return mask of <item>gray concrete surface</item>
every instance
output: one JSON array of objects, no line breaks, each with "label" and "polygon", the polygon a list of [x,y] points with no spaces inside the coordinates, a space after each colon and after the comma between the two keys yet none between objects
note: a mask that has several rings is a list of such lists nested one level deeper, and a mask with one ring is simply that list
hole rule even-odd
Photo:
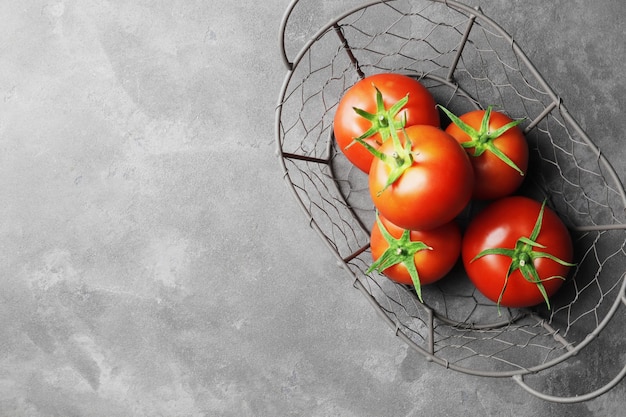
[{"label": "gray concrete surface", "polygon": [[[285,71],[278,54],[277,29],[288,0],[245,2],[218,0],[92,1],[28,0],[0,2],[0,211],[0,417],[123,416],[346,416],[614,416],[625,415],[626,382],[594,401],[570,405],[551,404],[525,394],[511,381],[473,377],[448,371],[412,352],[387,328],[337,268],[328,251],[306,223],[283,182],[274,151],[274,107]],[[626,3],[620,0],[482,1],[483,12],[501,22],[515,37],[624,177],[625,32]],[[355,1],[323,1],[300,20],[304,31],[318,19],[324,20]],[[624,340],[619,330],[611,337]]]}]

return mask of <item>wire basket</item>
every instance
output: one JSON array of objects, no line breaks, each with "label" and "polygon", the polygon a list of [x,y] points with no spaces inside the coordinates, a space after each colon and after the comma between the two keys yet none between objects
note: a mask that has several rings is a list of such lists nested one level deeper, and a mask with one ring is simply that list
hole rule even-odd
[{"label": "wire basket", "polygon": [[[626,296],[626,194],[610,163],[570,115],[558,95],[546,83],[520,48],[500,26],[476,9],[453,1],[372,1],[336,17],[314,34],[291,59],[287,56],[287,28],[297,1],[289,5],[280,28],[280,46],[288,71],[281,90],[276,113],[276,133],[279,157],[285,180],[303,210],[311,227],[316,230],[362,293],[399,338],[430,360],[450,369],[479,376],[509,377],[537,397],[556,402],[577,402],[595,398],[616,386],[626,373],[620,362],[626,359],[619,344],[588,349],[589,355],[581,354],[585,347],[595,344],[610,321],[624,323]],[[519,193],[546,202],[569,227],[574,241],[577,266],[551,301],[551,311],[542,306],[529,309],[503,309],[499,316],[495,305],[479,294],[458,266],[442,281],[422,288],[425,304],[419,302],[412,288],[393,282],[378,273],[365,273],[372,261],[368,242],[375,213],[368,191],[367,178],[336,149],[332,133],[334,111],[342,94],[362,77],[381,72],[398,72],[414,77],[428,88],[438,102],[457,114],[491,105],[515,119],[524,118],[522,126],[531,151],[528,175]],[[601,374],[584,383],[588,393],[569,393],[579,386],[555,382],[558,372],[587,376],[598,374],[598,366],[621,369],[613,379]],[[462,215],[468,219],[477,208],[470,206]],[[611,363],[598,363],[599,350]],[[541,388],[530,387],[529,380]]]}]

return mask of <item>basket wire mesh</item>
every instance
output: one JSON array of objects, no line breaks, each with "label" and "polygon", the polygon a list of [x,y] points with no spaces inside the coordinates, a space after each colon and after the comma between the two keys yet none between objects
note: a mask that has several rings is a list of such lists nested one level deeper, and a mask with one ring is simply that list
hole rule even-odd
[{"label": "basket wire mesh", "polygon": [[[527,385],[523,377],[557,367],[592,343],[612,319],[623,314],[626,297],[626,197],[622,183],[606,158],[571,116],[560,98],[546,83],[515,41],[499,25],[478,10],[454,1],[419,0],[415,1],[378,1],[365,4],[336,17],[316,33],[290,61],[286,49],[286,27],[298,1],[291,2],[281,25],[281,49],[288,71],[280,93],[276,114],[276,134],[279,158],[286,181],[309,221],[363,294],[399,338],[428,359],[451,369],[478,376],[511,377],[526,390],[544,399],[559,402],[581,402],[599,396],[616,386],[626,373],[626,366],[610,381],[600,381],[600,387],[583,395],[565,393],[545,394]],[[529,309],[505,309],[499,316],[495,305],[478,293],[458,266],[443,281],[423,287],[424,304],[420,303],[410,287],[394,283],[378,273],[365,273],[370,265],[369,236],[375,213],[369,196],[366,175],[351,165],[336,148],[332,134],[333,113],[343,93],[362,77],[379,72],[400,72],[418,79],[430,90],[436,100],[457,114],[490,105],[514,118],[524,118],[523,127],[531,153],[529,172],[519,193],[547,202],[567,224],[574,240],[577,266],[552,301],[551,311],[542,306]],[[458,219],[463,223],[482,207],[472,203]],[[619,357],[619,345],[611,353]]]}]

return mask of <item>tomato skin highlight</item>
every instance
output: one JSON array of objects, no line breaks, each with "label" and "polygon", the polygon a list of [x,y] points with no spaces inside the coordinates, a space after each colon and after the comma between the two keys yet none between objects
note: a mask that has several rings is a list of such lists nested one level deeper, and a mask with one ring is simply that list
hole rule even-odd
[{"label": "tomato skin highlight", "polygon": [[[502,292],[511,261],[510,257],[492,254],[474,259],[481,251],[492,248],[515,248],[516,242],[522,236],[529,237],[541,208],[541,203],[526,197],[513,196],[498,200],[487,207],[472,220],[465,232],[462,245],[462,259],[467,275],[480,292],[490,300],[496,302],[502,293],[500,306],[518,308],[534,306],[545,301],[536,284],[525,279],[519,270],[515,270],[509,277],[506,283],[506,289]],[[538,249],[567,262],[573,262],[573,244],[567,228],[555,212],[545,207],[543,215],[542,226],[536,242],[546,247]],[[563,279],[553,277],[567,277],[570,268],[547,258],[537,258],[533,262],[548,296],[552,296],[563,285]]]},{"label": "tomato skin highlight", "polygon": [[[417,252],[413,258],[419,275],[419,280],[422,285],[431,284],[441,279],[453,268],[460,256],[462,236],[460,228],[456,222],[452,221],[432,230],[424,231],[410,231],[411,242],[422,241],[432,249]],[[371,253],[374,261],[378,260],[389,246],[375,221],[372,228],[370,241]],[[387,268],[382,272],[390,279],[401,284],[412,285],[412,278],[404,264],[397,264]],[[392,223],[387,219],[378,215],[385,228],[394,238],[399,238],[405,230]]]},{"label": "tomato skin highlight", "polygon": [[[353,138],[362,136],[371,126],[371,122],[356,113],[354,107],[372,113],[376,113],[376,87],[380,90],[383,96],[384,105],[387,110],[408,94],[408,102],[395,118],[399,121],[406,120],[406,126],[425,124],[439,127],[440,123],[439,115],[434,98],[426,88],[417,80],[405,75],[394,73],[383,73],[369,76],[359,81],[347,90],[342,97],[336,110],[333,123],[333,130],[335,139],[339,148],[343,152],[347,159],[362,171],[368,173],[374,156],[359,143],[353,144]],[[381,137],[378,133],[364,140],[376,148],[382,143]]]},{"label": "tomato skin highlight", "polygon": [[[433,229],[451,221],[462,212],[471,198],[474,181],[473,170],[467,154],[453,138],[440,129],[426,125],[415,125],[398,132],[401,143],[405,143],[404,134],[408,135],[412,143],[413,163],[402,175],[399,179],[385,189],[392,168],[377,157],[373,160],[369,175],[369,186],[370,194],[375,206],[383,217],[400,227],[412,230],[426,230]],[[379,147],[379,151],[388,155],[394,154],[393,141],[389,140]]]},{"label": "tomato skin highlight", "polygon": [[[483,200],[495,200],[512,194],[520,187],[525,177],[507,164],[490,151],[486,151],[478,156],[474,156],[475,148],[467,148],[474,171],[475,179],[473,198]],[[529,152],[527,142],[522,131],[518,126],[514,126],[492,141],[495,147],[508,156],[522,172],[526,173],[528,166]],[[502,112],[491,111],[488,127],[490,132],[494,131],[514,121]],[[480,130],[485,110],[476,110],[464,114],[458,117],[464,122],[475,129]],[[460,143],[469,142],[472,138],[457,125],[452,123],[446,127],[445,131],[452,136]]]}]

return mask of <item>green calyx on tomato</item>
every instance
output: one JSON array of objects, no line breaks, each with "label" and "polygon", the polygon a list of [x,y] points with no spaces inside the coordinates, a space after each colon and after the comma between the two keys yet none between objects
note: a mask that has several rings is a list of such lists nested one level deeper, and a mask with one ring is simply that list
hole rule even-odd
[{"label": "green calyx on tomato", "polygon": [[491,114],[493,106],[489,106],[485,111],[482,121],[480,129],[477,130],[470,126],[443,106],[437,105],[450,119],[456,125],[466,134],[472,139],[460,145],[466,149],[473,148],[472,156],[477,157],[488,151],[492,153],[522,176],[524,176],[524,172],[503,152],[492,142],[510,129],[522,123],[525,119],[517,119],[495,130],[490,131],[489,124]]},{"label": "green calyx on tomato", "polygon": [[399,239],[394,238],[385,227],[377,214],[376,219],[378,227],[389,246],[385,251],[369,268],[365,273],[370,273],[375,270],[382,273],[386,269],[394,265],[403,264],[406,268],[410,275],[417,295],[420,301],[423,302],[421,292],[421,286],[418,272],[414,261],[416,253],[423,250],[432,250],[433,248],[420,241],[411,241],[411,234],[410,230],[405,230]]},{"label": "green calyx on tomato", "polygon": [[522,276],[529,282],[536,284],[546,303],[547,308],[550,309],[550,305],[548,296],[542,281],[553,279],[558,279],[565,280],[565,277],[559,276],[548,277],[542,280],[539,276],[534,264],[534,260],[540,258],[546,258],[565,266],[574,266],[574,264],[564,261],[548,253],[544,252],[536,251],[535,248],[547,248],[536,241],[541,231],[544,210],[546,202],[544,200],[535,224],[533,229],[529,237],[520,237],[517,241],[514,249],[502,248],[492,248],[486,249],[477,254],[471,261],[472,262],[486,255],[503,255],[511,258],[511,262],[505,278],[503,287],[500,293],[497,304],[499,309],[500,302],[507,287],[508,278],[514,271],[519,270]]},{"label": "green calyx on tomato", "polygon": [[389,114],[387,131],[390,135],[393,143],[394,151],[391,155],[383,153],[360,138],[355,138],[355,140],[366,148],[371,153],[386,164],[391,168],[386,184],[381,190],[377,192],[378,195],[382,194],[388,187],[399,179],[405,171],[413,165],[414,159],[412,151],[412,143],[408,135],[404,134],[405,142],[404,147],[397,132],[398,129],[389,127],[393,125],[393,120]]},{"label": "green calyx on tomato", "polygon": [[346,148],[348,148],[356,143],[363,143],[363,140],[379,133],[383,143],[389,138],[391,130],[399,129],[405,126],[406,120],[399,121],[395,119],[398,114],[408,102],[409,98],[408,94],[400,100],[392,105],[389,109],[385,109],[383,96],[380,90],[373,84],[372,85],[376,92],[376,109],[375,113],[371,113],[353,106],[354,111],[360,116],[370,121],[371,127],[359,137],[354,139]]}]

